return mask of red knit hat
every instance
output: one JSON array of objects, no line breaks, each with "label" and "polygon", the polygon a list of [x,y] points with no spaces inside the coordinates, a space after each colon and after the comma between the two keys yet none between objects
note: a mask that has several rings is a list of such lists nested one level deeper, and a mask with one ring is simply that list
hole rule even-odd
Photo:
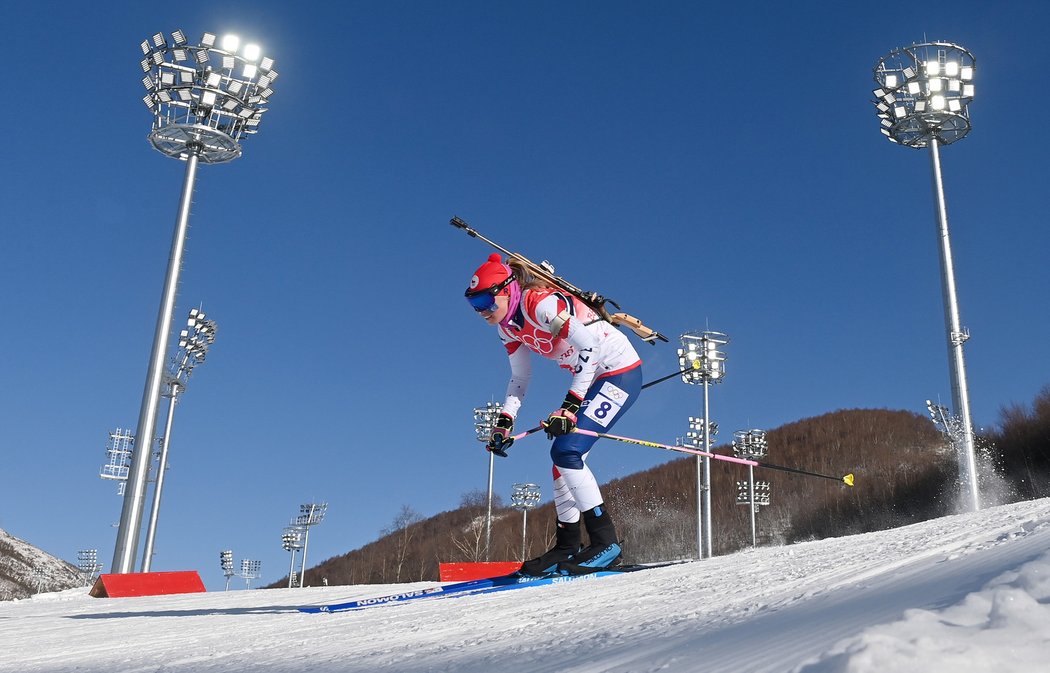
[{"label": "red knit hat", "polygon": [[466,294],[474,294],[494,287],[506,281],[512,274],[510,267],[502,263],[502,259],[499,253],[492,253],[488,258],[475,272],[470,281]]}]

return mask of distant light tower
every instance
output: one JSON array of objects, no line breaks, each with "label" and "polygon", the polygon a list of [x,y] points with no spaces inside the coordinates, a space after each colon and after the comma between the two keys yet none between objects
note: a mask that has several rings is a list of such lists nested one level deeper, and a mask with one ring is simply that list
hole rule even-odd
[{"label": "distant light tower", "polygon": [[[724,380],[726,355],[718,347],[729,343],[729,338],[724,333],[709,331],[698,333],[687,333],[680,336],[682,348],[678,349],[679,367],[683,371],[682,380],[688,384],[703,384],[703,418],[710,425],[709,394],[709,385]],[[710,457],[697,456],[697,502],[698,508],[697,531],[698,559],[707,558],[713,555]],[[702,450],[710,453],[712,433],[704,431]]]},{"label": "distant light tower", "polygon": [[225,590],[229,590],[230,579],[235,573],[232,550],[224,550],[220,552],[220,565],[226,580]]},{"label": "distant light tower", "polygon": [[[503,408],[503,404],[490,401],[483,407],[474,408],[474,423],[477,440],[483,442],[488,442],[497,420]],[[492,516],[494,465],[495,454],[488,452],[488,480],[486,526],[485,539],[485,560],[490,561],[490,551]]]},{"label": "distant light tower", "polygon": [[307,551],[310,528],[321,523],[325,516],[327,509],[327,503],[309,503],[300,505],[300,514],[293,523],[293,525],[303,530],[302,557],[302,561],[300,577],[300,588],[304,587],[307,558]]},{"label": "distant light tower", "polygon": [[[769,505],[770,501],[769,482],[754,482],[754,465],[748,465],[748,482],[737,482],[738,491],[737,504],[750,504],[750,511],[752,546],[757,548],[757,530],[756,515],[760,505]],[[763,430],[751,429],[735,431],[732,446],[734,454],[738,457],[754,460],[766,456],[768,450],[766,434]],[[761,495],[761,499],[756,499],[756,486]]]},{"label": "distant light tower", "polygon": [[736,481],[737,489],[736,504],[748,506],[751,513],[752,531],[752,547],[757,548],[757,531],[755,517],[761,506],[767,506],[771,504],[770,481],[756,481],[752,480],[746,481]]},{"label": "distant light tower", "polygon": [[541,491],[539,485],[532,483],[517,483],[512,485],[512,507],[521,510],[523,514],[522,535],[522,554],[521,558],[523,562],[526,560],[526,545],[527,515],[529,510],[535,508],[539,503],[541,496]]},{"label": "distant light tower", "polygon": [[[688,421],[688,429],[685,440],[682,444],[706,452],[713,443],[718,434],[718,424],[714,421],[706,422],[704,418],[689,416]],[[709,464],[700,463],[701,457],[697,456],[698,482],[698,493],[697,497],[698,509],[697,535],[698,553],[698,558],[703,558],[703,548],[701,542],[705,528],[701,521],[701,511],[711,512],[709,485],[701,487],[701,464],[708,470],[703,474],[709,478]],[[705,508],[701,508],[701,493],[706,493]],[[710,519],[705,530],[712,530]]]},{"label": "distant light tower", "polygon": [[297,551],[304,549],[304,534],[306,529],[298,526],[290,526],[285,528],[282,534],[282,548],[286,551],[290,552],[290,561],[288,581],[288,588],[292,588],[294,580],[294,563]]},{"label": "distant light tower", "polygon": [[953,405],[963,427],[959,455],[960,473],[969,491],[972,511],[980,510],[975,447],[963,348],[970,335],[967,329],[961,326],[941,169],[939,148],[962,139],[972,129],[967,109],[974,97],[975,58],[969,51],[956,44],[944,42],[927,42],[897,49],[879,59],[872,72],[878,87],[873,91],[882,133],[892,142],[909,147],[930,149],[936,215],[940,245],[940,266]]},{"label": "distant light tower", "polygon": [[[158,32],[140,44],[144,56],[140,64],[145,75],[142,81],[148,92],[142,100],[154,115],[149,139],[153,147],[167,156],[186,161],[187,166],[155,329],[150,359],[135,437],[154,438],[167,349],[198,163],[225,163],[241,155],[240,141],[256,131],[273,90],[270,86],[277,77],[272,58],[262,57],[258,46],[248,44],[238,51],[239,40],[231,35],[224,37],[220,47],[215,46],[216,36],[206,32],[198,45],[190,45],[182,31],[176,30],[169,39]],[[151,454],[149,442],[142,440],[144,445],[134,453],[125,493],[112,567],[114,573],[132,573],[140,533]]]},{"label": "distant light tower", "polygon": [[169,404],[158,464],[151,510],[141,568],[141,572],[149,572],[153,556],[156,533],[171,437],[174,413],[179,396],[184,390],[195,367],[204,362],[209,348],[214,342],[217,328],[215,321],[206,319],[205,314],[196,307],[189,311],[186,328],[181,331],[177,350],[170,365],[167,379]]},{"label": "distant light tower", "polygon": [[42,593],[48,579],[48,570],[42,566],[34,566],[32,569],[32,575],[37,594]]},{"label": "distant light tower", "polygon": [[79,550],[77,554],[78,562],[78,570],[83,575],[86,585],[91,585],[94,581],[98,572],[102,569],[102,565],[98,562],[97,553],[97,549],[88,549],[86,550]]},{"label": "distant light tower", "polygon": [[241,569],[240,576],[246,580],[246,589],[250,590],[251,586],[251,581],[260,577],[261,575],[261,561],[257,560],[243,559],[241,562]]}]

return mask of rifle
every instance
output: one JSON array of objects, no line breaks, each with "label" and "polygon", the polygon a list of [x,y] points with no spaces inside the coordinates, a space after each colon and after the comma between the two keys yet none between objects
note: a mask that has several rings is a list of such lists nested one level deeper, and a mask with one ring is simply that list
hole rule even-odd
[{"label": "rifle", "polygon": [[605,305],[610,304],[619,310],[620,306],[614,301],[594,292],[583,290],[556,274],[553,265],[545,260],[537,264],[517,253],[513,253],[482,235],[461,219],[455,216],[449,221],[453,226],[463,230],[472,237],[478,238],[502,253],[510,259],[515,259],[522,263],[536,278],[554,287],[560,288],[576,297],[593,310],[603,319],[617,326],[622,325],[630,329],[642,340],[654,345],[657,339],[667,342],[668,340],[665,336],[645,326],[639,319],[622,312],[610,314]]}]

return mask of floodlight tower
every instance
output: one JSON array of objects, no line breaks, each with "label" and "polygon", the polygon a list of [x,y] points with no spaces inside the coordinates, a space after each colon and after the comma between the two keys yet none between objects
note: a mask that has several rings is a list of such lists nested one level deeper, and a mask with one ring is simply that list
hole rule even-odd
[{"label": "floodlight tower", "polygon": [[297,526],[287,526],[282,533],[282,548],[286,551],[290,552],[290,562],[288,580],[288,588],[292,588],[294,575],[294,564],[296,553],[304,548],[304,536],[305,528]]},{"label": "floodlight tower", "polygon": [[[239,40],[231,35],[224,37],[220,46],[216,46],[216,35],[206,32],[198,45],[191,45],[181,30],[174,31],[170,40],[160,32],[141,43],[143,83],[148,92],[142,99],[154,116],[149,141],[161,154],[186,161],[186,170],[157,319],[136,434],[137,438],[154,438],[172,316],[182,263],[191,202],[198,163],[214,164],[228,162],[240,156],[242,139],[257,132],[277,75],[270,57],[262,57],[258,46],[249,44],[240,49]],[[114,573],[132,573],[140,533],[151,454],[149,440],[141,439],[139,450],[134,453],[125,492],[112,567]]]},{"label": "floodlight tower", "polygon": [[229,591],[229,586],[230,580],[235,573],[234,567],[233,554],[232,550],[224,550],[220,552],[220,565],[226,580],[225,590]]},{"label": "floodlight tower", "polygon": [[[483,407],[474,408],[474,423],[477,440],[483,442],[488,442],[497,420],[504,405],[490,401]],[[495,453],[488,452],[488,480],[486,526],[485,539],[485,560],[490,561],[490,550],[492,515],[494,464]]]},{"label": "floodlight tower", "polygon": [[[737,504],[750,504],[750,513],[752,540],[752,546],[757,548],[757,532],[756,515],[760,505],[769,505],[769,482],[754,482],[754,466],[748,464],[748,482],[737,482],[738,489]],[[763,457],[767,454],[767,445],[766,434],[763,430],[752,429],[735,431],[732,446],[734,453],[737,457],[753,460]],[[761,501],[756,499],[756,485],[762,494]]]},{"label": "floodlight tower", "polygon": [[47,584],[48,576],[48,570],[42,566],[34,566],[31,571],[37,594],[42,593],[45,585]]},{"label": "floodlight tower", "polygon": [[523,562],[526,560],[526,545],[527,515],[529,510],[535,508],[538,504],[541,497],[540,487],[536,484],[532,483],[517,483],[512,485],[512,507],[521,510],[523,514],[522,541],[522,554],[521,558]]},{"label": "floodlight tower", "polygon": [[[702,434],[702,450],[710,452],[712,437],[709,404],[709,384],[719,383],[724,379],[726,355],[718,347],[729,343],[729,338],[723,332],[705,331],[700,333],[687,333],[680,336],[682,347],[678,349],[679,367],[683,371],[682,380],[688,384],[703,384],[703,422],[707,428]],[[698,508],[697,531],[698,559],[708,557],[713,555],[710,457],[697,456],[697,504]]]},{"label": "floodlight tower", "polygon": [[873,93],[882,133],[892,142],[908,147],[930,149],[936,215],[940,245],[940,266],[952,396],[955,412],[963,424],[959,455],[960,473],[969,490],[971,510],[980,510],[974,439],[963,348],[970,335],[967,329],[961,326],[941,169],[939,148],[965,138],[971,128],[968,107],[974,97],[975,60],[973,54],[959,45],[946,42],[927,42],[897,49],[879,59],[874,68],[874,79],[878,86]]},{"label": "floodlight tower", "polygon": [[240,576],[246,580],[246,589],[250,590],[251,586],[251,581],[260,577],[261,575],[261,561],[258,560],[242,559]]},{"label": "floodlight tower", "polygon": [[161,446],[151,510],[141,568],[141,572],[149,572],[154,551],[154,545],[169,451],[175,407],[195,367],[204,362],[209,348],[214,342],[217,328],[215,321],[207,319],[204,313],[198,308],[194,308],[189,311],[186,328],[181,331],[178,344],[178,349],[170,364],[167,382],[169,403],[164,433],[161,439]]},{"label": "floodlight tower", "polygon": [[302,561],[300,577],[300,589],[304,586],[307,558],[307,550],[310,528],[321,523],[325,516],[327,508],[327,503],[308,503],[300,505],[300,514],[293,523],[293,525],[303,530],[302,557]]},{"label": "floodlight tower", "polygon": [[88,549],[86,550],[79,550],[77,555],[78,561],[78,570],[84,577],[86,585],[91,585],[102,567],[97,558],[97,549]]}]

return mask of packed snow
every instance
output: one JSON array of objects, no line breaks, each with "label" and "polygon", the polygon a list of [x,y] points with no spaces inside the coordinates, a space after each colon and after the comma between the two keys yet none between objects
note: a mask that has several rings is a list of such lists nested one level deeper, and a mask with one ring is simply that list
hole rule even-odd
[{"label": "packed snow", "polygon": [[757,550],[597,580],[457,598],[432,598],[335,614],[301,614],[295,606],[375,596],[434,583],[237,591],[138,598],[94,599],[78,588],[0,605],[0,670],[22,673],[85,672],[257,672],[372,671],[421,672],[570,671],[574,673],[671,671],[921,673],[1045,672],[1050,648],[1050,498],[943,518],[893,530]]}]

